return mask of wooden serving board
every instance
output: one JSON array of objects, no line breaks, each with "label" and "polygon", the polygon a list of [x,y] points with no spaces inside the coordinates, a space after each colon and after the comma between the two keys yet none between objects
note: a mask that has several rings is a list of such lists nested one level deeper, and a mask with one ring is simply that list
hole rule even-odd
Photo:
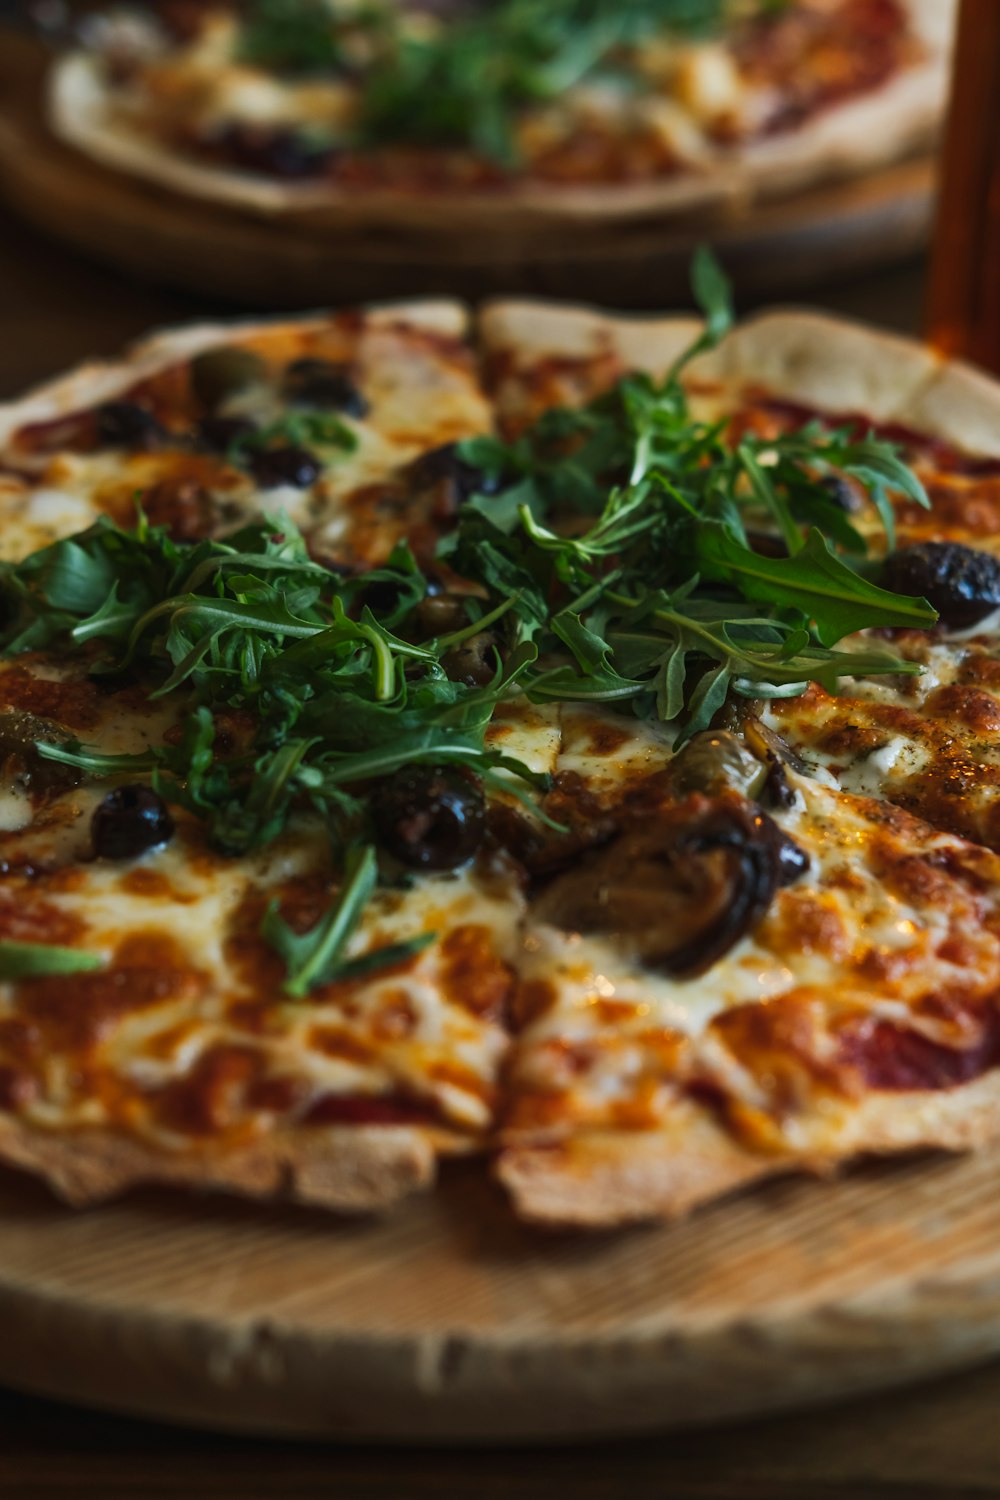
[{"label": "wooden serving board", "polygon": [[129,274],[253,307],[294,307],[427,294],[476,298],[496,294],[525,294],[573,298],[625,307],[660,308],[686,299],[690,255],[707,238],[722,252],[744,295],[785,294],[814,282],[898,259],[922,248],[930,232],[934,161],[927,154],[859,180],[835,183],[754,208],[604,227],[552,229],[506,234],[471,230],[462,234],[353,228],[334,234],[278,217],[272,219],[188,198],[98,165],[58,143],[46,129],[40,104],[46,59],[39,49],[0,29],[0,191],[12,207],[37,226]]},{"label": "wooden serving board", "polygon": [[341,1220],[321,1213],[151,1192],[81,1214],[62,1207],[38,1184],[0,1175],[0,1382],[79,1402],[218,1428],[343,1438],[468,1441],[578,1440],[706,1422],[853,1394],[976,1362],[1000,1349],[1000,1147],[969,1158],[933,1157],[861,1168],[833,1184],[789,1179],[723,1202],[683,1224],[587,1237],[536,1233],[518,1225],[478,1162],[448,1171],[441,1189],[381,1220]]}]

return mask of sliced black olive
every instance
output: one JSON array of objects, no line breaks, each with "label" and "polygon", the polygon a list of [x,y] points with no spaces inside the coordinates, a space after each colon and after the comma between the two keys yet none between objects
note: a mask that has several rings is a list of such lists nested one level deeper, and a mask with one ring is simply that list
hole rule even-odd
[{"label": "sliced black olive", "polygon": [[335,411],[358,418],[368,415],[369,404],[355,383],[348,365],[313,357],[305,357],[293,361],[286,369],[284,386],[287,399],[295,404]]},{"label": "sliced black olive", "polygon": [[251,436],[256,430],[255,424],[248,419],[233,417],[216,417],[205,417],[197,424],[196,435],[200,445],[215,453],[226,453],[238,440]]},{"label": "sliced black olive", "polygon": [[711,802],[698,799],[686,818],[668,809],[623,832],[604,848],[554,880],[535,905],[538,918],[570,930],[611,934],[642,963],[680,979],[704,973],[762,920],[783,877],[771,820],[744,803],[729,798]]},{"label": "sliced black olive", "polygon": [[944,624],[958,628],[966,628],[975,624],[1000,607],[1000,560],[992,555],[955,542],[925,542],[899,549],[887,557],[883,566],[881,581],[882,586],[900,594],[925,597],[936,610]]},{"label": "sliced black olive", "polygon": [[473,857],[481,844],[486,828],[485,799],[480,785],[449,766],[411,765],[403,768],[378,787],[372,799],[371,810],[379,842],[390,853],[411,869],[446,870],[458,867]]},{"label": "sliced black olive", "polygon": [[477,493],[489,495],[499,492],[505,486],[502,477],[488,473],[459,455],[457,443],[448,443],[426,452],[410,463],[406,471],[411,488],[417,493],[432,490],[439,486],[447,491],[455,509]]},{"label": "sliced black olive", "polygon": [[91,832],[94,851],[97,856],[110,859],[130,859],[166,842],[174,835],[174,823],[162,799],[148,786],[127,783],[114,789],[99,804],[92,817]]},{"label": "sliced black olive", "polygon": [[306,488],[313,484],[321,472],[321,466],[317,458],[307,449],[295,445],[254,450],[249,456],[248,462],[251,473],[261,487],[268,488],[284,485]]},{"label": "sliced black olive", "polygon": [[137,449],[148,449],[158,447],[165,435],[163,429],[148,408],[134,402],[124,401],[111,401],[98,406],[96,414],[96,437],[99,445]]},{"label": "sliced black olive", "polygon": [[293,128],[234,122],[225,127],[207,142],[210,148],[244,170],[278,178],[297,179],[321,174],[335,158],[334,148],[320,145]]},{"label": "sliced black olive", "polygon": [[190,380],[194,394],[207,411],[213,412],[229,397],[267,379],[267,367],[265,361],[251,350],[237,346],[223,346],[206,350],[192,358],[190,366]]}]

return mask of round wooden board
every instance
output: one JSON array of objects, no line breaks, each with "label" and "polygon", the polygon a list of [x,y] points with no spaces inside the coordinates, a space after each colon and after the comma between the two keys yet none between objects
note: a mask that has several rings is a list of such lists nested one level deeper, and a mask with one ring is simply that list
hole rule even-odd
[{"label": "round wooden board", "polygon": [[628,307],[661,307],[686,298],[690,252],[707,238],[723,253],[744,295],[783,294],[817,281],[897,259],[920,249],[929,237],[934,161],[925,155],[856,181],[836,182],[751,210],[581,229],[577,226],[508,235],[470,231],[458,238],[425,231],[347,230],[337,235],[189,199],[99,166],[58,143],[45,128],[40,106],[44,57],[22,39],[6,34],[0,47],[0,189],[10,205],[36,226],[131,274],[254,307],[294,307],[426,294],[471,297],[516,293],[573,298]]},{"label": "round wooden board", "polygon": [[966,1158],[933,1157],[863,1168],[832,1184],[789,1179],[719,1204],[683,1224],[588,1237],[543,1235],[519,1226],[478,1162],[448,1171],[441,1189],[379,1221],[339,1220],[325,1214],[146,1192],[82,1214],[57,1205],[40,1185],[0,1175],[0,1381],[70,1400],[200,1425],[337,1438],[439,1441],[586,1439],[749,1415],[875,1388],[975,1362],[1000,1348],[1000,1152],[999,1148]]}]

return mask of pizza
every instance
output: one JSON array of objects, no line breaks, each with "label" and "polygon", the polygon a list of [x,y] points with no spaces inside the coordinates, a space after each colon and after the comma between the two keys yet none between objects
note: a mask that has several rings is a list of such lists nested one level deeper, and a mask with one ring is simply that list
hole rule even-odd
[{"label": "pizza", "polygon": [[242,5],[165,0],[155,7],[97,16],[86,31],[86,46],[60,60],[52,76],[51,123],[65,141],[110,165],[187,192],[268,212],[329,210],[341,225],[353,216],[422,225],[462,222],[628,215],[740,202],[893,161],[930,138],[942,112],[953,8],[949,0],[687,0],[562,0],[542,7],[525,1],[381,0],[252,0]]},{"label": "pizza", "polygon": [[502,302],[474,315],[451,303],[422,303],[161,333],[111,365],[89,365],[0,410],[3,636],[0,690],[0,1160],[38,1174],[75,1205],[151,1180],[372,1212],[431,1185],[442,1159],[475,1156],[531,1222],[597,1227],[674,1215],[775,1172],[829,1173],[860,1156],[926,1147],[967,1148],[996,1135],[1000,1118],[1000,761],[997,756],[1000,606],[1000,393],[986,378],[909,343],[812,314],[763,314],[734,330],[722,274],[702,255],[694,279],[706,318],[618,319],[566,306]]}]

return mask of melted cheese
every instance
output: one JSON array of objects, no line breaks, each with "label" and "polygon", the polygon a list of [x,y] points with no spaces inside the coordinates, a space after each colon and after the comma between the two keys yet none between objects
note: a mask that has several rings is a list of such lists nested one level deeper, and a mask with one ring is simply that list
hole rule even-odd
[{"label": "melted cheese", "polygon": [[[212,455],[185,451],[183,444],[148,453],[126,454],[114,446],[91,452],[60,451],[49,456],[26,455],[19,446],[16,430],[0,454],[16,472],[0,474],[0,559],[14,559],[85,528],[103,513],[132,525],[137,498],[158,520],[160,505],[168,522],[191,497],[198,497],[200,530],[219,534],[265,514],[287,514],[307,535],[318,552],[355,552],[359,561],[383,560],[407,529],[405,505],[383,506],[378,493],[403,467],[426,450],[491,430],[492,414],[466,352],[405,322],[373,318],[346,332],[336,321],[290,342],[286,329],[254,335],[253,348],[274,365],[273,381],[254,384],[227,399],[220,414],[246,418],[265,428],[287,412],[279,390],[281,365],[303,352],[352,362],[369,410],[365,418],[340,417],[356,442],[350,452],[336,446],[313,448],[323,465],[318,479],[307,488],[281,484],[262,489],[249,474]],[[124,366],[118,394],[127,393],[132,377]],[[31,478],[19,476],[29,467],[40,471]],[[116,392],[105,389],[103,400],[114,399]]]},{"label": "melted cheese", "polygon": [[[951,992],[987,996],[1000,984],[997,889],[984,900],[994,920],[984,925],[984,905],[960,879],[922,878],[945,851],[995,882],[1000,872],[998,860],[917,825],[887,832],[866,803],[823,786],[812,778],[792,776],[798,806],[778,819],[811,860],[808,874],[778,894],[766,919],[699,978],[672,980],[632,961],[617,940],[528,923],[518,972],[533,1015],[521,1039],[514,1084],[528,1104],[522,1125],[531,1120],[532,1099],[558,1100],[553,1128],[640,1119],[648,1128],[664,1118],[689,1078],[710,1080],[749,1109],[776,1110],[759,1068],[744,1063],[718,1022],[729,1012],[784,1002],[808,1008],[820,996],[824,1020],[814,1046],[822,1054],[824,1022],[844,1008],[870,1017],[919,1027],[929,1036],[940,1034],[940,1022],[918,1013],[922,1000]],[[801,1119],[788,1119],[789,1145],[806,1127]]]},{"label": "melted cheese", "polygon": [[[520,110],[513,123],[526,169],[569,182],[608,178],[607,147],[624,146],[627,178],[669,173],[725,156],[730,146],[782,125],[786,102],[791,95],[793,123],[828,104],[831,76],[848,95],[853,77],[860,92],[869,88],[874,43],[833,5],[824,16],[808,5],[810,24],[771,32],[761,57],[746,56],[746,38],[753,39],[756,7],[730,6],[730,32],[713,39],[683,43],[667,29],[617,53],[614,78],[584,76],[572,82],[554,100]],[[111,113],[118,126],[158,136],[178,152],[193,124],[208,141],[230,122],[325,132],[349,146],[351,127],[362,106],[365,73],[379,58],[379,43],[357,25],[354,7],[331,6],[331,27],[340,23],[340,42],[352,64],[349,75],[315,80],[273,76],[241,59],[236,17],[209,8],[194,39],[147,53],[134,49],[137,66],[122,84],[110,71]],[[404,45],[432,41],[450,18],[403,5],[396,14]],[[907,59],[907,27],[903,22],[879,39],[886,73],[892,75]],[[459,190],[468,184],[468,153],[439,152],[439,162]],[[650,140],[665,148],[650,157]],[[579,141],[599,148],[580,153]],[[407,146],[404,138],[389,146]]]}]

